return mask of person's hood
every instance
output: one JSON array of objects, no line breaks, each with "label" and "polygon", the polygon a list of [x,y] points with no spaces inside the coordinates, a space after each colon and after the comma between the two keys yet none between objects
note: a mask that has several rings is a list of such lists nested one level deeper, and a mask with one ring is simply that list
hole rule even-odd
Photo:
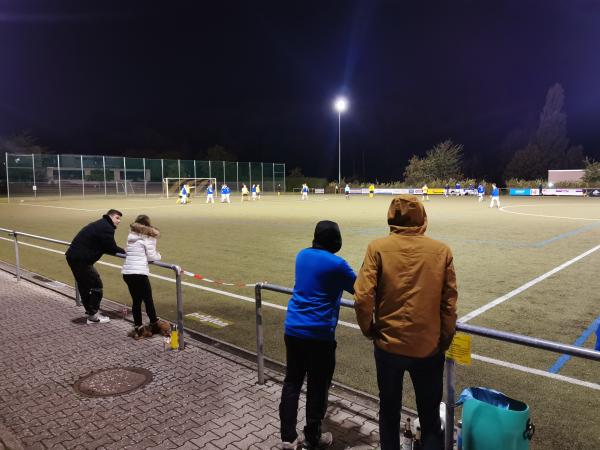
[{"label": "person's hood", "polygon": [[142,224],[135,222],[131,224],[130,225],[130,230],[135,233],[146,236],[157,238],[160,234],[159,230],[153,227],[146,226]]},{"label": "person's hood", "polygon": [[392,200],[388,212],[388,222],[391,233],[408,234],[424,234],[427,227],[427,216],[423,204],[413,195],[399,195]]},{"label": "person's hood", "polygon": [[110,224],[113,229],[115,229],[117,228],[115,224],[113,222],[110,216],[106,214],[101,217],[103,218]]},{"label": "person's hood", "polygon": [[342,246],[342,240],[340,230],[338,224],[335,222],[326,220],[318,222],[315,228],[314,237],[312,244],[312,248],[326,250],[334,254],[340,250]]}]

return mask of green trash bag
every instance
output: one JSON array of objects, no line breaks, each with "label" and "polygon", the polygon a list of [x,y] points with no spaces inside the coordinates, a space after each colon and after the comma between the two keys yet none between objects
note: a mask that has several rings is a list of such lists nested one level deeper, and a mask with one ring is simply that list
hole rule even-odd
[{"label": "green trash bag", "polygon": [[463,390],[457,403],[463,405],[462,416],[462,435],[460,440],[462,444],[462,450],[528,450],[530,441],[535,431],[535,427],[529,418],[529,407],[525,403],[511,398],[500,392],[491,389],[479,387],[472,387]]}]

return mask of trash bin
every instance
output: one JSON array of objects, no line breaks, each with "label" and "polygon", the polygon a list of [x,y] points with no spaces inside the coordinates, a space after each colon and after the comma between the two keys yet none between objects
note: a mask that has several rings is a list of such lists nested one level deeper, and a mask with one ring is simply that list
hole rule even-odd
[{"label": "trash bin", "polygon": [[471,387],[463,390],[456,405],[462,405],[462,450],[528,450],[530,441],[535,431],[535,427],[529,418],[529,409],[528,405],[520,401],[513,399],[498,391],[481,387]]}]

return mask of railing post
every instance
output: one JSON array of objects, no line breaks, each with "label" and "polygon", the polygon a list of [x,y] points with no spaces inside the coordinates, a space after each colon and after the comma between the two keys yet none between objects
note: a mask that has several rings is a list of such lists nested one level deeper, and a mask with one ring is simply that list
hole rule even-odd
[{"label": "railing post", "polygon": [[445,363],[446,381],[446,385],[445,389],[446,393],[446,413],[445,436],[445,450],[453,450],[454,446],[454,417],[456,397],[455,392],[455,362],[450,358],[446,358]]},{"label": "railing post", "polygon": [[18,242],[17,232],[13,230],[12,234],[14,239],[15,260],[16,270],[16,274],[17,282],[20,281],[20,256]]},{"label": "railing post", "polygon": [[176,289],[177,311],[177,324],[179,351],[183,350],[185,346],[184,341],[184,336],[183,329],[184,325],[183,310],[183,302],[181,273],[182,271],[179,266],[175,266],[174,269],[176,277]]},{"label": "railing post", "polygon": [[263,331],[262,308],[262,302],[261,295],[262,283],[257,283],[255,286],[255,299],[256,321],[257,356],[258,380],[258,384],[261,385],[265,384],[264,367],[264,336]]}]

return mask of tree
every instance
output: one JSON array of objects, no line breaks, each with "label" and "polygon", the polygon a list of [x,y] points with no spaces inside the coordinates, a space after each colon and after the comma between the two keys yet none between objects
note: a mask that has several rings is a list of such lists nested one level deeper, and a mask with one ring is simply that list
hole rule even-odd
[{"label": "tree", "polygon": [[459,144],[455,144],[449,139],[434,146],[432,149],[428,150],[424,158],[420,158],[416,155],[412,156],[404,172],[404,179],[408,184],[415,185],[436,179],[440,180],[459,179],[463,178],[462,169],[462,157],[463,146]]},{"label": "tree", "polygon": [[206,159],[210,160],[219,161],[236,161],[237,159],[236,155],[226,149],[220,145],[215,145],[206,150]]},{"label": "tree", "polygon": [[304,177],[302,170],[300,167],[296,167],[290,170],[289,177],[296,178],[300,178]]},{"label": "tree", "polygon": [[583,157],[583,148],[579,146],[570,146],[570,142],[567,136],[567,115],[563,112],[564,102],[564,91],[561,85],[557,83],[548,90],[545,104],[540,114],[538,128],[527,144],[522,148],[516,151],[505,170],[505,179],[515,178],[531,180],[535,179],[546,178],[548,169],[574,169],[582,167]]},{"label": "tree", "polygon": [[591,186],[600,184],[600,162],[597,162],[591,159],[585,158],[584,162],[585,166],[585,173],[583,179],[584,182]]},{"label": "tree", "polygon": [[35,154],[46,152],[47,149],[37,144],[37,138],[33,137],[30,132],[26,131],[7,138],[0,137],[0,152],[15,153],[27,153],[25,154],[37,153]]}]

